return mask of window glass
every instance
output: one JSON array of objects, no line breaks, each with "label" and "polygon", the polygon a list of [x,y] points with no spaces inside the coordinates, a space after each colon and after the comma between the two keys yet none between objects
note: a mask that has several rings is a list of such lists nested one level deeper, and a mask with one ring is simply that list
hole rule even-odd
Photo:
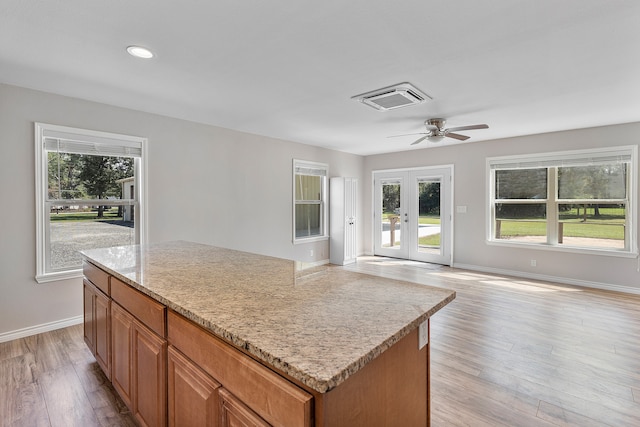
[{"label": "window glass", "polygon": [[327,213],[326,199],[328,166],[324,164],[298,160],[294,160],[293,165],[294,194],[293,227],[293,239],[294,243],[316,239],[327,239],[326,217]]},{"label": "window glass", "polygon": [[82,259],[80,251],[90,249],[134,244],[142,242],[142,206],[140,202],[144,186],[142,168],[143,139],[52,125],[36,124],[36,192],[38,225],[36,234],[38,251],[36,279],[41,282],[81,276]]},{"label": "window glass", "polygon": [[489,159],[491,206],[489,241],[543,244],[545,248],[557,247],[593,250],[619,251],[634,254],[637,250],[636,236],[631,231],[635,228],[636,218],[631,211],[634,207],[633,194],[630,188],[634,181],[637,154],[635,146],[606,149],[507,157]]},{"label": "window glass", "polygon": [[496,199],[547,199],[547,168],[537,168],[535,169],[497,170],[495,174],[495,185]]},{"label": "window glass", "polygon": [[559,231],[558,242],[563,245],[623,249],[625,248],[625,229],[627,220],[626,205],[613,203],[577,204],[559,204]]},{"label": "window glass", "polygon": [[547,238],[547,229],[546,204],[513,204],[497,203],[495,207],[495,239],[529,242],[546,242]]},{"label": "window glass", "polygon": [[300,204],[296,206],[296,238],[316,236],[321,235],[321,225],[320,221],[321,217],[321,208],[320,204]]},{"label": "window glass", "polygon": [[627,164],[604,164],[606,165],[569,167],[558,167],[558,199],[622,199],[626,198],[626,182]]},{"label": "window glass", "polygon": [[296,201],[321,201],[322,183],[322,176],[305,175],[299,174],[296,177]]}]

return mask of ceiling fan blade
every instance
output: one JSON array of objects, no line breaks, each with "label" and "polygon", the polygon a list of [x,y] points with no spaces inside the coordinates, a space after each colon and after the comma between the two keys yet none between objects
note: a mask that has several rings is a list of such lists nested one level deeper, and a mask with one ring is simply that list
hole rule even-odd
[{"label": "ceiling fan blade", "polygon": [[420,135],[429,135],[432,133],[423,132],[419,132],[421,133],[417,133],[403,134],[387,136],[386,138],[391,138],[407,136]]},{"label": "ceiling fan blade", "polygon": [[455,133],[450,132],[446,132],[444,136],[456,139],[462,141],[464,141],[470,138],[471,137]]},{"label": "ceiling fan blade", "polygon": [[466,130],[487,129],[489,125],[483,124],[480,124],[476,125],[470,125],[466,126],[454,127],[446,129],[446,131],[451,132],[461,131]]},{"label": "ceiling fan blade", "polygon": [[429,137],[431,135],[429,134],[426,135],[413,142],[411,145],[415,145],[418,144]]}]

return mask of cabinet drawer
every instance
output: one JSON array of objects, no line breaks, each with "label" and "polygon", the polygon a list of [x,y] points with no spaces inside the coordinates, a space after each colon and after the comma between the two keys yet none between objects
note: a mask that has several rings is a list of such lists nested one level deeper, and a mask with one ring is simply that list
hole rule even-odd
[{"label": "cabinet drawer", "polygon": [[149,328],[161,337],[165,337],[165,306],[145,295],[113,276],[111,278],[111,298],[119,304]]},{"label": "cabinet drawer", "polygon": [[87,261],[83,261],[83,273],[86,278],[90,281],[98,288],[107,295],[110,295],[109,279],[109,275],[105,272]]},{"label": "cabinet drawer", "polygon": [[312,396],[287,380],[211,334],[182,316],[170,311],[167,315],[168,321],[168,341],[174,346],[250,408],[272,425],[285,426],[311,426]]}]

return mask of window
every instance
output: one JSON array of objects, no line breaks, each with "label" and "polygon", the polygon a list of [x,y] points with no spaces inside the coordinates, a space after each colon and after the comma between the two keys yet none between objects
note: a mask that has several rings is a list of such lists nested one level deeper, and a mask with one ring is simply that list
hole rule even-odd
[{"label": "window", "polygon": [[633,185],[636,180],[636,147],[620,147],[608,149],[493,158],[488,159],[490,195],[489,214],[490,219],[488,240],[493,243],[528,244],[579,251],[583,250],[622,254],[635,254],[637,250],[635,235],[635,218],[636,204]]},{"label": "window", "polygon": [[80,250],[135,244],[145,241],[145,185],[143,165],[146,140],[142,138],[36,123],[35,128],[37,229],[36,281],[45,282],[81,276],[81,261]]},{"label": "window", "polygon": [[294,201],[293,220],[293,242],[298,243],[326,239],[328,230],[326,225],[327,211],[326,200],[328,165],[320,163],[294,160],[293,165],[293,196]]}]

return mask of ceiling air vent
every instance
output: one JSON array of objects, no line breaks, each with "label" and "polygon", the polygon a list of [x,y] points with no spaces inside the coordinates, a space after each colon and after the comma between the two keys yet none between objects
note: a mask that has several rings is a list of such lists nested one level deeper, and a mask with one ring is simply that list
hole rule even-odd
[{"label": "ceiling air vent", "polygon": [[408,106],[418,104],[431,99],[428,95],[422,92],[409,83],[403,83],[387,87],[352,97],[352,99],[359,101],[380,111],[385,111]]}]

